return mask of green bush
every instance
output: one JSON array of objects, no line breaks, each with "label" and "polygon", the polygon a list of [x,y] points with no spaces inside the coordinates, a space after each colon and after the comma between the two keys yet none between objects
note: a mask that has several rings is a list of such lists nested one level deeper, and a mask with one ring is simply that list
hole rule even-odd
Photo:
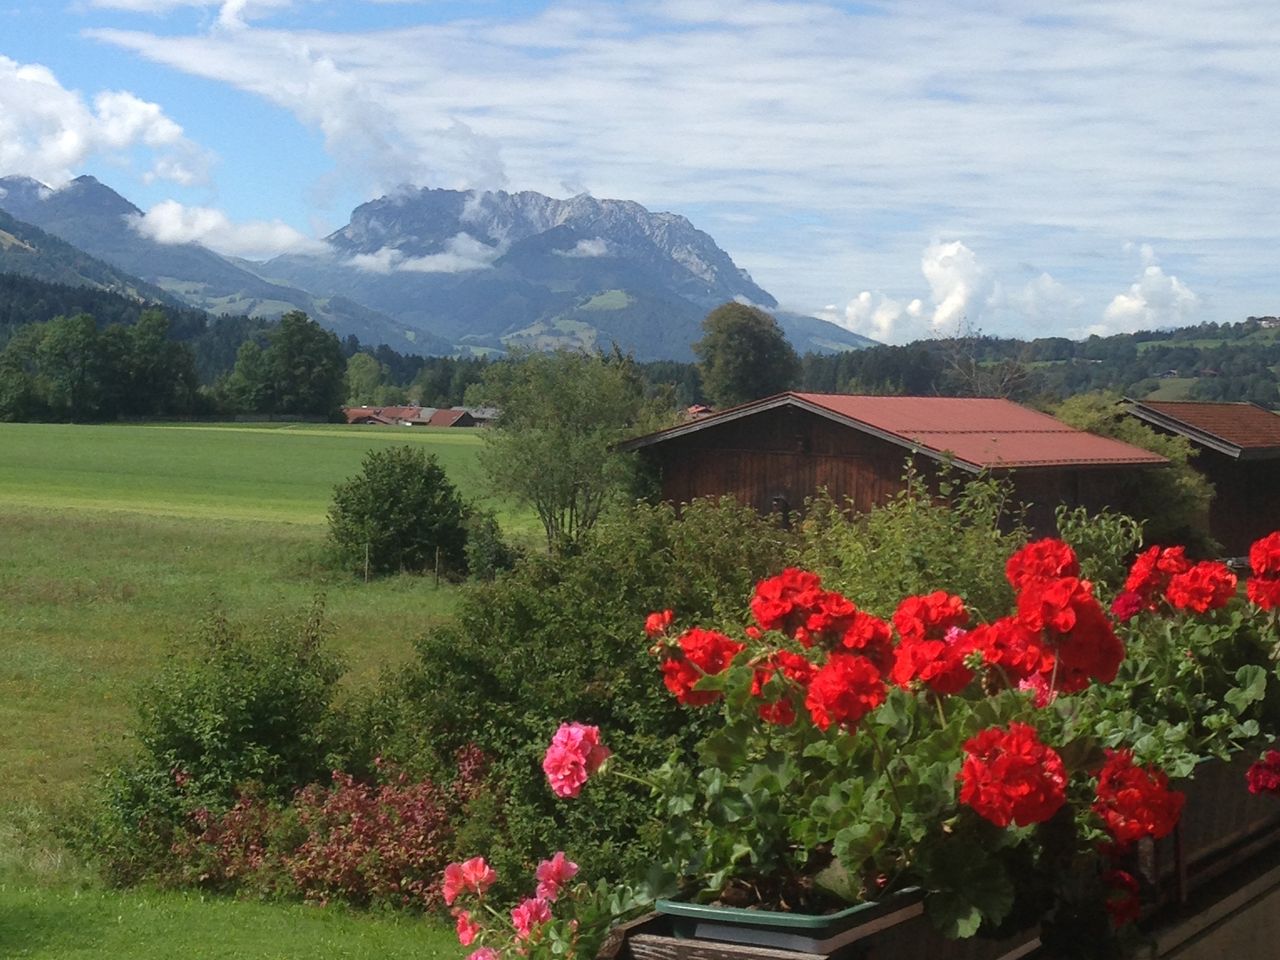
[{"label": "green bush", "polygon": [[478,580],[492,581],[498,574],[514,569],[520,553],[505,540],[493,511],[472,509],[466,520],[466,543],[464,552],[469,576]]},{"label": "green bush", "polygon": [[890,617],[902,597],[941,590],[960,595],[981,617],[996,616],[1008,609],[1014,597],[1004,574],[1005,559],[1027,540],[1028,535],[1012,497],[1012,484],[989,477],[961,480],[945,469],[935,491],[908,465],[904,489],[885,504],[864,515],[852,516],[827,496],[813,501],[802,527],[802,545],[794,559],[796,565],[820,573],[827,588],[841,591],[860,607],[882,617]]},{"label": "green bush", "polygon": [[434,569],[438,560],[444,570],[461,573],[465,570],[466,506],[433,454],[427,454],[419,447],[405,446],[369,451],[363,460],[361,473],[337,485],[329,514],[329,536],[344,566],[377,574]]},{"label": "green bush", "polygon": [[108,773],[99,817],[89,830],[88,844],[111,878],[126,883],[150,876],[162,879],[172,867],[169,847],[199,809],[218,814],[232,808],[242,787],[250,783],[265,801],[285,801],[303,786],[327,778],[342,744],[344,727],[332,706],[343,667],[323,649],[323,604],[319,600],[306,615],[268,623],[252,630],[237,628],[218,613],[201,622],[191,651],[173,658],[158,678],[141,690],[138,709],[136,753]]},{"label": "green bush", "polygon": [[458,840],[459,856],[485,852],[504,877],[525,876],[533,859],[563,848],[594,876],[619,878],[649,862],[657,838],[646,793],[616,777],[602,784],[590,807],[555,801],[539,768],[544,751],[559,723],[573,719],[609,730],[610,747],[629,756],[653,757],[688,748],[696,739],[701,719],[680,708],[664,688],[643,631],[644,616],[659,606],[675,609],[678,626],[740,618],[756,581],[783,566],[787,537],[776,525],[728,499],[686,506],[682,521],[670,506],[633,505],[608,511],[584,539],[578,553],[528,559],[501,580],[471,588],[461,603],[456,621],[419,641],[416,657],[367,708],[365,747],[419,776],[443,777],[456,750],[472,741],[495,759],[488,790],[472,804]]}]

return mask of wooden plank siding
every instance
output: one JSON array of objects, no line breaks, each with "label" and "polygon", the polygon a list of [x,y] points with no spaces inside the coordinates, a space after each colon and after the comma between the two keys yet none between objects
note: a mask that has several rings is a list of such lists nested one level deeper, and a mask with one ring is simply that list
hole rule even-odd
[{"label": "wooden plank siding", "polygon": [[[763,513],[776,512],[780,497],[790,511],[803,511],[805,501],[825,489],[838,503],[849,503],[856,513],[865,513],[901,492],[906,461],[914,455],[904,446],[793,407],[778,407],[643,448],[641,454],[659,466],[663,499],[679,505],[700,497],[730,495]],[[1070,468],[1029,468],[1009,473],[1014,483],[1014,501],[1028,504],[1027,521],[1035,532],[1046,536],[1055,532],[1054,511],[1059,504],[1125,510],[1142,471],[1104,466]],[[916,453],[913,463],[930,484],[937,478],[938,464],[933,458]]]}]

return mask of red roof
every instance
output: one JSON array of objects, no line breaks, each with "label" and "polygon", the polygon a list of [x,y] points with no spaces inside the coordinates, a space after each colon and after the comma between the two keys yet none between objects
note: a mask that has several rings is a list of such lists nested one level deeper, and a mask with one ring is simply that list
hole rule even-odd
[{"label": "red roof", "polygon": [[938,458],[949,456],[960,464],[975,469],[999,469],[1074,466],[1164,465],[1167,459],[1134,446],[1078,430],[1050,416],[1003,399],[840,395],[836,394],[788,393],[732,408],[694,422],[622,444],[628,450],[780,406],[793,406],[827,417]]},{"label": "red roof", "polygon": [[439,409],[427,420],[426,425],[436,427],[451,427],[458,423],[458,421],[470,417],[467,411],[463,410],[443,409]]},{"label": "red roof", "polygon": [[1145,401],[1130,401],[1130,412],[1151,424],[1176,432],[1204,445],[1238,457],[1252,451],[1254,455],[1273,452],[1280,453],[1280,416],[1252,403],[1220,402]]}]

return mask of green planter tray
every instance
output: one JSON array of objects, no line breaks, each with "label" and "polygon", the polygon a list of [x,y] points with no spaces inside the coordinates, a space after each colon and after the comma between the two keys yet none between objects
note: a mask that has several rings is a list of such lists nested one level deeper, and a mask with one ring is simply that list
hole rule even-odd
[{"label": "green planter tray", "polygon": [[657,912],[670,918],[674,936],[682,938],[713,940],[810,953],[825,954],[923,914],[923,890],[909,888],[890,895],[879,901],[858,904],[832,914],[819,915],[695,904],[682,901],[658,900],[654,906]]}]

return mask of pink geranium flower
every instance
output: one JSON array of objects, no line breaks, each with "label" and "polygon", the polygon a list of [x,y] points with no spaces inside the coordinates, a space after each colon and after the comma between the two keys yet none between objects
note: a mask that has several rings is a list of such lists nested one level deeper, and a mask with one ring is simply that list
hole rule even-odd
[{"label": "pink geranium flower", "polygon": [[469,954],[467,960],[500,960],[500,955],[494,948],[488,947],[483,947]]},{"label": "pink geranium flower", "polygon": [[536,897],[553,903],[558,897],[561,890],[579,871],[578,865],[568,860],[563,851],[559,851],[551,859],[541,862],[536,870],[537,885]]},{"label": "pink geranium flower", "polygon": [[446,905],[452,905],[458,896],[465,892],[470,892],[481,896],[497,880],[497,875],[482,857],[475,857],[461,863],[451,863],[444,870],[442,892]]},{"label": "pink geranium flower", "polygon": [[469,912],[465,910],[459,910],[456,915],[456,932],[459,943],[463,946],[468,946],[472,944],[481,931],[480,925],[472,921]]},{"label": "pink geranium flower", "polygon": [[517,934],[520,939],[527,939],[530,935],[534,928],[551,920],[551,914],[550,907],[545,900],[536,897],[526,899],[511,911],[512,922]]},{"label": "pink geranium flower", "polygon": [[556,732],[544,758],[543,768],[552,791],[558,796],[568,798],[577,797],[589,777],[594,774],[611,754],[610,750],[600,743],[600,732],[598,727],[576,723],[564,723]]}]

